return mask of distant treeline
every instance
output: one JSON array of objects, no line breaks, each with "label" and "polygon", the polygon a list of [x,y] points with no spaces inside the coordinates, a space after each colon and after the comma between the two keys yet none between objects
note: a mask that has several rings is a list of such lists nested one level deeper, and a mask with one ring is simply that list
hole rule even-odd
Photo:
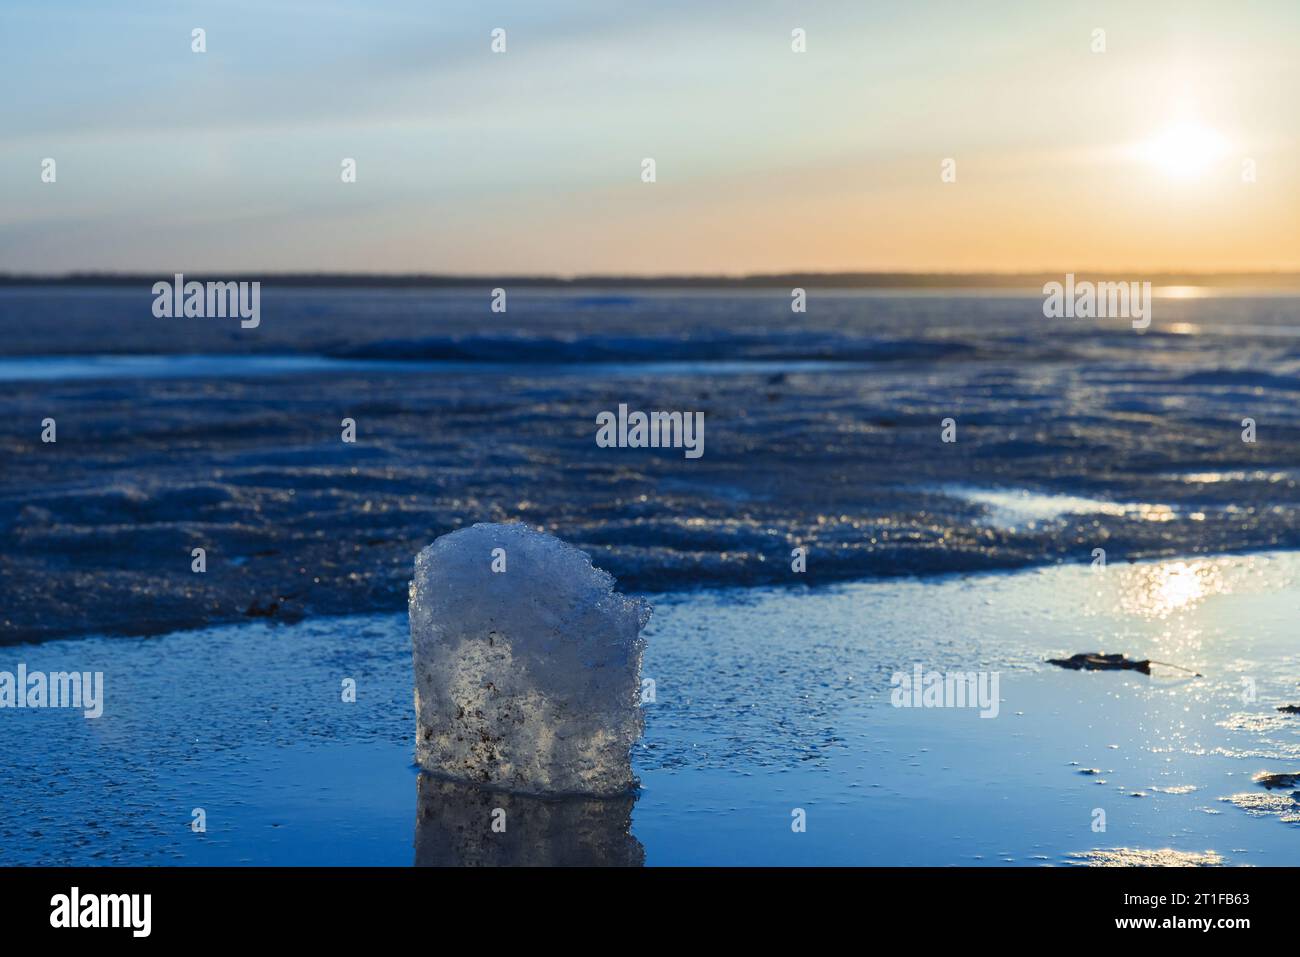
[{"label": "distant treeline", "polygon": [[[1039,288],[1049,281],[1061,281],[1064,273],[955,273],[861,272],[764,274],[738,276],[674,275],[652,276],[465,276],[422,274],[328,273],[185,273],[185,281],[259,281],[268,286],[309,287],[390,288],[566,288],[765,288],[880,289]],[[1150,281],[1153,286],[1204,286],[1259,289],[1300,289],[1300,272],[1145,273],[1119,270],[1111,271],[1075,271],[1077,281]],[[157,280],[172,280],[173,273],[140,274],[82,272],[48,276],[0,273],[0,286],[110,286],[151,287]]]}]

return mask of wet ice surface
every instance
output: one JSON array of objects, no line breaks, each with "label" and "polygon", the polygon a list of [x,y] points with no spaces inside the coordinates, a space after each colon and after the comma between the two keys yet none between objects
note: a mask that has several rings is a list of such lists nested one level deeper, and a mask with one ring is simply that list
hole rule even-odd
[{"label": "wet ice surface", "polygon": [[1106,867],[1199,867],[1218,866],[1223,863],[1222,857],[1215,852],[1209,851],[1202,853],[1173,851],[1169,849],[1153,850],[1118,848],[1114,849],[1097,850],[1071,856],[1073,860],[1089,866]]},{"label": "wet ice surface", "polygon": [[[1139,335],[1125,321],[1046,321],[1039,296],[812,293],[809,314],[792,319],[785,291],[511,293],[509,314],[488,314],[486,293],[266,289],[258,330],[215,322],[153,319],[148,290],[0,290],[0,336],[7,366],[30,374],[0,390],[0,577],[6,584],[0,643],[106,631],[145,633],[231,621],[403,609],[411,556],[438,535],[478,521],[527,521],[574,543],[631,589],[788,583],[791,547],[808,545],[810,582],[1076,562],[1103,546],[1112,560],[1300,546],[1300,296],[1157,299],[1152,329]],[[594,416],[625,402],[633,409],[704,411],[707,423],[704,457],[686,462],[678,450],[598,449]],[[208,548],[208,573],[190,574],[190,549]],[[41,444],[39,422],[56,417],[59,443]],[[958,420],[958,443],[939,443],[942,418]],[[1240,442],[1241,418],[1257,420],[1259,442]],[[357,420],[357,444],[339,441],[343,417]],[[81,379],[87,360],[112,371]]]},{"label": "wet ice surface", "polygon": [[[708,590],[655,596],[643,672],[656,686],[633,762],[643,785],[634,804],[554,806],[525,796],[470,792],[420,778],[412,764],[412,671],[405,614],[221,626],[156,638],[63,640],[6,648],[0,668],[105,670],[105,716],[93,722],[67,711],[0,711],[0,863],[561,863],[1129,864],[1177,862],[1268,865],[1300,863],[1300,832],[1288,790],[1265,790],[1255,775],[1300,772],[1300,719],[1275,710],[1300,699],[1300,653],[1294,643],[1300,555],[1280,554],[1110,566],[1100,574],[1083,565],[1015,573],[868,582],[809,589]],[[970,709],[891,708],[890,675],[918,663],[937,671],[999,670],[1000,715],[986,720]],[[1062,671],[1041,660],[1085,650],[1119,651],[1195,667],[1207,677]],[[519,827],[492,844],[491,812],[498,807]],[[208,833],[190,833],[191,811],[206,809]],[[345,676],[357,679],[357,702],[340,701]],[[790,831],[795,807],[807,811],[807,833]],[[1098,807],[1106,813],[1106,833],[1091,830]],[[1254,682],[1254,701],[1243,700],[1245,677]]]}]

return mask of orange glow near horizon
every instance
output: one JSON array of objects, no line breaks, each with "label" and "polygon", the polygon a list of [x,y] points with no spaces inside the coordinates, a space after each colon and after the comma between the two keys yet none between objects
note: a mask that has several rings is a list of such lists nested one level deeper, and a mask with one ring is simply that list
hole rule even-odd
[{"label": "orange glow near horizon", "polygon": [[[129,23],[87,8],[85,29],[54,42],[19,18],[11,24],[11,94],[1,106],[0,177],[11,186],[0,209],[0,272],[153,271],[179,259],[192,270],[571,275],[726,275],[797,272],[1300,272],[1300,58],[1300,7],[1291,0],[1261,0],[1248,18],[1230,5],[1198,7],[1195,15],[1179,0],[1096,0],[1083,16],[1069,5],[995,2],[984,5],[876,5],[700,7],[687,16],[627,7],[550,26],[527,5],[507,3],[518,21],[509,54],[494,57],[469,9],[433,17],[419,4],[396,2],[381,16],[312,18],[268,9],[257,32],[244,30],[239,6],[212,10],[211,35],[240,34],[239,61],[156,58],[153,38],[133,34]],[[42,184],[35,163],[59,156],[59,185]],[[103,49],[120,50],[111,73],[89,72]],[[358,158],[357,183],[338,184],[343,156]],[[789,32],[806,27],[807,50],[792,51]],[[656,182],[640,180],[645,157],[657,160]],[[280,44],[280,35],[303,35],[301,49]]]}]

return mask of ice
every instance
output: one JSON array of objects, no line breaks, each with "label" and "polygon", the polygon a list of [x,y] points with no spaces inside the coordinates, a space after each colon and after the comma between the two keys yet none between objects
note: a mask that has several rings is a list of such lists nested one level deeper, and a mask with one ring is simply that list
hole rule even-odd
[{"label": "ice", "polygon": [[629,751],[643,730],[639,674],[644,644],[639,635],[652,611],[646,602],[616,594],[612,576],[593,566],[588,555],[554,537],[520,524],[478,524],[441,537],[417,555],[409,602],[417,719],[416,761],[424,770],[471,783],[535,794],[621,795],[635,786]]}]

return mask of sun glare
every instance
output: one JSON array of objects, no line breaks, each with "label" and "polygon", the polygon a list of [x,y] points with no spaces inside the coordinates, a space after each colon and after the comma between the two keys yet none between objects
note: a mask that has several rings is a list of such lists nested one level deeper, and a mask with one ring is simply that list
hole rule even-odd
[{"label": "sun glare", "polygon": [[1176,612],[1194,607],[1207,597],[1229,590],[1223,580],[1217,565],[1206,561],[1194,561],[1132,566],[1126,569],[1120,584],[1120,605],[1126,612],[1150,619],[1164,618]]},{"label": "sun glare", "polygon": [[1141,145],[1139,152],[1143,159],[1175,180],[1188,181],[1198,179],[1215,163],[1225,155],[1227,148],[1226,140],[1214,130],[1195,121],[1188,121],[1169,127]]}]

